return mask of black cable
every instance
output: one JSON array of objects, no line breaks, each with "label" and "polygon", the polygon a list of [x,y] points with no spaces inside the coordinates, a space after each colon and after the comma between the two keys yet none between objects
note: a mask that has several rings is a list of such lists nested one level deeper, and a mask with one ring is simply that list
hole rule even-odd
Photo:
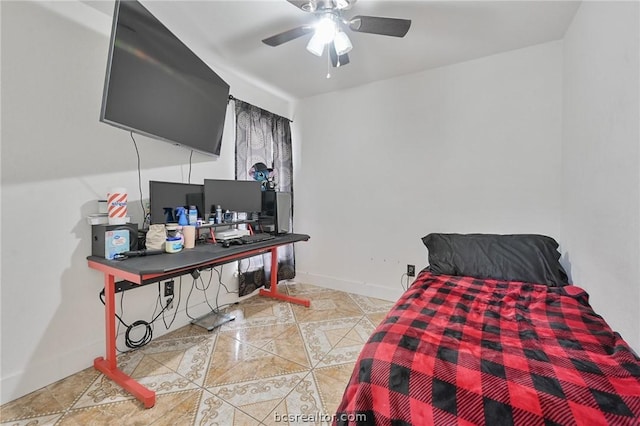
[{"label": "black cable", "polygon": [[[217,288],[215,300],[216,307],[216,311],[214,312],[219,312],[219,304],[218,300],[221,286],[219,285],[218,284]],[[221,282],[221,278],[222,270],[223,266],[221,266],[220,271],[214,268],[214,269],[218,275],[218,280],[220,284]],[[214,274],[211,274],[211,278],[212,276]]]},{"label": "black cable", "polygon": [[[178,308],[180,304],[181,296],[181,288],[182,276],[180,276],[178,294],[178,300],[177,304],[173,307],[174,311],[173,317],[168,325],[163,314],[162,318],[166,329],[167,330],[171,327],[175,320],[177,315]],[[170,304],[173,300],[173,299],[172,297],[171,301]]]},{"label": "black cable", "polygon": [[[143,320],[137,320],[132,324],[128,327],[125,333],[125,343],[127,347],[132,348],[139,348],[149,343],[152,339],[153,332],[150,324]],[[131,339],[131,331],[138,327],[144,327],[144,333],[142,337],[136,340]]]},{"label": "black cable", "polygon": [[203,289],[202,290],[207,304],[212,311],[217,313],[219,309],[215,308],[215,310],[211,305],[208,300],[206,291],[210,286],[212,280],[213,274],[211,273],[209,278],[209,282],[208,282],[206,287],[204,287],[204,282],[201,275],[197,278],[202,281],[203,285]]},{"label": "black cable", "polygon": [[[400,280],[401,286],[405,292],[408,288],[408,280],[409,278],[407,273],[403,273],[401,276]],[[407,278],[406,279],[406,280],[403,279]]]},{"label": "black cable", "polygon": [[130,136],[133,142],[137,157],[137,164],[138,182],[138,186],[140,198],[140,202],[142,209],[143,228],[145,227],[147,220],[147,215],[145,211],[143,200],[142,190],[141,169],[141,161],[139,152],[132,130]]},{"label": "black cable", "polygon": [[[208,268],[211,274],[208,282],[206,286],[204,285],[201,276],[193,279],[191,288],[189,291],[186,301],[186,316],[192,320],[198,319],[193,317],[188,313],[189,300],[194,288],[198,289],[203,291],[205,296],[205,300],[208,306],[212,312],[218,313],[222,308],[233,305],[239,302],[233,302],[222,305],[217,305],[217,308],[214,309],[209,302],[207,298],[206,291],[210,286],[213,274],[213,269],[220,275],[220,273],[214,268]],[[202,281],[203,287],[202,289],[198,288],[197,284],[198,278]],[[236,293],[234,292],[228,292],[231,293]]]},{"label": "black cable", "polygon": [[[218,272],[218,280],[219,286],[225,287],[224,288],[227,294],[239,293],[237,292],[239,291],[230,291],[226,285],[222,282],[222,273],[221,275],[223,265],[221,265],[221,270],[219,274]],[[251,259],[250,257],[249,260],[249,264],[250,266]]]},{"label": "black cable", "polygon": [[[121,324],[127,328],[125,335],[125,345],[130,348],[133,349],[139,348],[147,344],[152,340],[153,330],[153,324],[168,307],[172,301],[170,298],[168,302],[162,309],[150,322],[139,320],[129,325],[116,312],[115,315],[119,322]],[[139,339],[133,340],[130,335],[133,329],[144,325],[145,329],[145,334]],[[105,289],[103,288],[99,294],[99,298],[105,306]],[[123,295],[121,298],[121,313],[123,310]],[[119,326],[118,324],[117,330],[119,330]],[[116,348],[119,352],[123,352]],[[158,287],[161,285],[158,282]]]},{"label": "black cable", "polygon": [[196,318],[190,316],[190,315],[188,312],[189,300],[191,296],[193,290],[196,284],[196,280],[195,279],[192,281],[192,285],[186,300],[186,308],[185,310],[187,317],[191,319],[191,320],[195,320]]},{"label": "black cable", "polygon": [[191,177],[192,165],[192,161],[193,151],[192,149],[190,154],[189,161],[189,167],[188,180],[189,185],[190,183]]},{"label": "black cable", "polygon": [[[123,310],[123,305],[124,293],[123,291],[120,300],[120,311],[122,314]],[[117,324],[116,332],[116,336],[120,335],[119,334],[119,330],[121,321],[120,320]],[[116,343],[116,351],[120,353],[124,353],[124,351],[120,350],[117,346],[117,341]]]}]

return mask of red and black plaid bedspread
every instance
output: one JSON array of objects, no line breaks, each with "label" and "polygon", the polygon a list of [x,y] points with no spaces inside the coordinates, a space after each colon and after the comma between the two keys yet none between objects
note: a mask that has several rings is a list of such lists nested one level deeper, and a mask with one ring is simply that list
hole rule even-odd
[{"label": "red and black plaid bedspread", "polygon": [[542,285],[448,276],[438,276],[423,272],[376,329],[363,349],[336,414],[336,424],[417,425],[636,425],[640,424],[640,361],[629,347],[588,304],[588,295],[579,286],[552,287]]}]

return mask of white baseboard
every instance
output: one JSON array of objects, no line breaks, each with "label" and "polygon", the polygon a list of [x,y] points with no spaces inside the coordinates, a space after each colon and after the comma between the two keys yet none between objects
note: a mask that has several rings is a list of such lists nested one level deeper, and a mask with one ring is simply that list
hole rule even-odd
[{"label": "white baseboard", "polygon": [[371,283],[323,275],[297,271],[295,281],[299,282],[351,293],[380,299],[395,302],[402,295],[403,291],[401,288],[391,288]]}]

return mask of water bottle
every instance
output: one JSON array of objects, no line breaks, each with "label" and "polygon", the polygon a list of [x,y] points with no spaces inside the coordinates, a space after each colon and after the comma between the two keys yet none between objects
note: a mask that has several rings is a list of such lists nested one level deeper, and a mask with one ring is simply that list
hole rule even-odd
[{"label": "water bottle", "polygon": [[196,226],[197,224],[197,209],[195,205],[191,205],[190,207],[189,205],[188,216],[188,224],[191,225]]},{"label": "water bottle", "polygon": [[220,224],[221,223],[223,222],[223,218],[221,206],[219,205],[217,205],[216,210],[216,223]]}]

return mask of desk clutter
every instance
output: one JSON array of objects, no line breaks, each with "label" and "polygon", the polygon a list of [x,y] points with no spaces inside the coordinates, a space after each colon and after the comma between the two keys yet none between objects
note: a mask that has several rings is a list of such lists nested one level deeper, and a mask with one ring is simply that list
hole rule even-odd
[{"label": "desk clutter", "polygon": [[[270,240],[276,237],[266,232],[252,232],[249,228],[250,220],[224,224],[232,229],[216,230],[216,227],[205,225],[200,226],[171,224],[154,224],[149,226],[148,230],[138,230],[137,223],[128,223],[121,225],[92,225],[92,256],[98,256],[110,260],[120,260],[130,257],[135,257],[166,253],[179,253],[186,249],[193,249],[197,243],[218,243],[223,247],[229,247],[235,245],[250,244]],[[245,229],[237,227],[245,225]]]},{"label": "desk clutter", "polygon": [[[111,260],[132,257],[125,254],[148,250],[158,253],[178,253],[195,247],[198,242],[214,242],[226,247],[233,245],[249,244],[267,239],[269,234],[281,235],[292,232],[292,198],[290,192],[278,192],[262,186],[256,181],[205,179],[202,185],[156,181],[149,181],[149,209],[141,229],[127,217],[127,192],[125,188],[112,188],[107,194],[107,199],[98,201],[98,213],[88,215],[87,220],[92,226],[92,255]],[[253,237],[254,231],[260,233],[260,237]]]}]

